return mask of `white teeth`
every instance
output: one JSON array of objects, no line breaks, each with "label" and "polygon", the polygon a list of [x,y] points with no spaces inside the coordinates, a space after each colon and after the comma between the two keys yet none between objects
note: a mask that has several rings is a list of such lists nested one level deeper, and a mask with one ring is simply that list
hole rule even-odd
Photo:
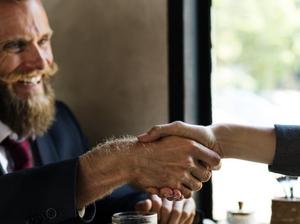
[{"label": "white teeth", "polygon": [[20,80],[20,82],[24,83],[25,84],[34,84],[34,85],[38,84],[41,80],[42,76],[37,76],[35,77],[29,78]]}]

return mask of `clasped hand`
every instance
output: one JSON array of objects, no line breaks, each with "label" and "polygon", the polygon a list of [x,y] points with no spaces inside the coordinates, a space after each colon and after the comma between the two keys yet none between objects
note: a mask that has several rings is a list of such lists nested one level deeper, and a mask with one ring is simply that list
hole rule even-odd
[{"label": "clasped hand", "polygon": [[178,201],[171,201],[165,198],[161,198],[157,195],[152,195],[150,198],[143,201],[138,202],[135,207],[137,211],[149,212],[153,212],[157,213],[158,217],[158,223],[163,224],[192,224],[194,220],[196,213],[196,207],[193,198],[185,199]]},{"label": "clasped hand", "polygon": [[132,182],[137,185],[145,189],[150,193],[161,193],[154,190],[157,188],[165,189],[167,188],[176,189],[186,198],[191,197],[193,191],[199,191],[202,187],[202,182],[208,181],[211,176],[211,169],[219,164],[220,158],[216,153],[202,145],[192,140],[174,136],[162,138],[154,142],[145,144],[144,148],[139,146],[134,152],[133,157],[133,162],[135,169],[133,169],[134,174],[132,175],[135,177]]},{"label": "clasped hand", "polygon": [[[211,174],[211,170],[216,170],[220,169],[221,163],[221,150],[219,149],[213,134],[212,135],[211,129],[201,126],[192,125],[177,121],[169,124],[153,126],[148,132],[143,134],[138,137],[139,141],[146,143],[153,142],[168,136],[178,136],[183,137],[189,139],[195,140],[197,142],[192,141],[192,145],[198,150],[196,159],[196,163],[198,168],[198,172],[191,172],[191,174],[198,182],[198,191],[202,186],[202,182],[206,181],[210,178]],[[150,187],[146,190],[152,194],[158,194],[162,197],[166,197],[171,200],[180,200],[184,198],[188,198],[192,192],[188,190],[196,190],[189,187],[190,185],[183,183],[183,188],[171,188],[170,186],[166,186],[161,188],[155,187]]]}]

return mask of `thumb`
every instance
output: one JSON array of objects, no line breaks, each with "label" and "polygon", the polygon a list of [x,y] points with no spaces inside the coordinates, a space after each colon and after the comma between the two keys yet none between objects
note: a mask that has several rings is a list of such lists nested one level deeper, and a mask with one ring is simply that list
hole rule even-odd
[{"label": "thumb", "polygon": [[150,199],[146,199],[146,200],[141,201],[136,204],[135,206],[135,210],[137,211],[146,212],[150,211],[151,207],[152,207],[152,203]]},{"label": "thumb", "polygon": [[145,133],[142,134],[137,137],[140,142],[152,142],[166,136],[173,135],[172,130],[172,124],[165,124],[161,125],[156,125],[149,130]]},{"label": "thumb", "polygon": [[144,142],[144,143],[156,141],[157,140],[161,137],[159,133],[151,131],[153,129],[149,130],[149,131],[138,136],[137,137],[140,142]]},{"label": "thumb", "polygon": [[159,139],[160,138],[173,135],[175,136],[179,136],[189,138],[196,140],[193,135],[194,135],[195,130],[194,129],[198,126],[193,127],[192,125],[187,125],[189,124],[180,121],[176,121],[168,124],[158,125],[157,125],[152,128],[148,131],[138,136],[139,141],[142,142],[151,142]]}]

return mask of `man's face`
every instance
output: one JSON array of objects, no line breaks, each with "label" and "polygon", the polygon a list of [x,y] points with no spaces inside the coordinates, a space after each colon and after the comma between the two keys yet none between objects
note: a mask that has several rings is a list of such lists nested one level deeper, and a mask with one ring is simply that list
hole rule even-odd
[{"label": "man's face", "polygon": [[[35,134],[42,134],[48,127],[53,119],[53,110],[54,96],[52,88],[49,81],[51,76],[54,75],[56,68],[53,57],[50,40],[52,34],[46,14],[39,0],[31,0],[19,2],[15,2],[11,0],[0,0],[0,103],[7,106],[0,107],[0,120],[5,123],[16,132],[20,135]],[[13,110],[16,113],[7,113]],[[19,118],[18,122],[12,121]],[[29,120],[23,121],[25,117]],[[22,108],[26,107],[25,112]],[[46,122],[47,118],[50,121]]]},{"label": "man's face", "polygon": [[18,3],[14,3],[7,1],[1,2],[0,13],[0,79],[6,79],[11,73],[20,74],[26,74],[30,73],[32,77],[22,77],[25,79],[15,80],[7,80],[11,86],[18,97],[25,99],[32,93],[43,93],[42,77],[44,72],[53,62],[53,57],[50,42],[52,32],[49,26],[46,14],[39,2],[35,0],[29,0],[29,1]]}]

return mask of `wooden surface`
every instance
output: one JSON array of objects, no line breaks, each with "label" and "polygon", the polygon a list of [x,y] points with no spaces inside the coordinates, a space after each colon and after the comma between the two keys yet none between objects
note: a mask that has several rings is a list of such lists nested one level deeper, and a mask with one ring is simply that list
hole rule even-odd
[{"label": "wooden surface", "polygon": [[287,223],[300,224],[300,200],[298,199],[292,200],[288,200],[283,198],[279,198],[277,199],[273,199],[272,202],[272,211],[271,224],[283,224]]}]

